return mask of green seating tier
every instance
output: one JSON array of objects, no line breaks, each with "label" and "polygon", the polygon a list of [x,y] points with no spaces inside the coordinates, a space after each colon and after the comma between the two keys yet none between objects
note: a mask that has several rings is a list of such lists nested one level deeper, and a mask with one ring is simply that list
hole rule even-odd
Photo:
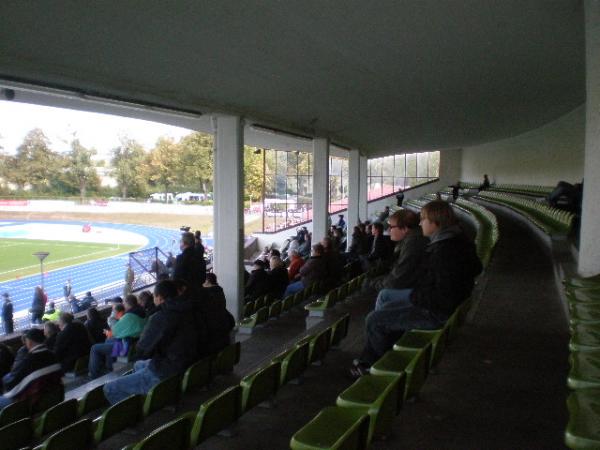
[{"label": "green seating tier", "polygon": [[336,303],[338,298],[338,294],[336,288],[327,293],[327,295],[305,306],[305,308],[309,313],[310,316],[314,316],[323,317],[325,310],[332,308]]},{"label": "green seating tier", "polygon": [[405,390],[406,374],[402,373],[394,376],[382,376],[366,375],[361,377],[351,386],[338,395],[336,403],[339,407],[355,408],[370,416],[369,435],[369,443],[373,440],[374,435],[387,436],[391,429],[394,418],[402,405]]},{"label": "green seating tier", "polygon": [[188,368],[184,374],[181,384],[181,390],[182,394],[188,393],[194,389],[206,386],[211,382],[211,372],[212,358],[207,357],[195,363]]},{"label": "green seating tier", "polygon": [[89,419],[84,419],[62,429],[51,436],[40,446],[36,447],[36,450],[86,450],[92,448],[92,421]]},{"label": "green seating tier", "polygon": [[32,419],[27,417],[15,421],[0,428],[0,450],[17,450],[28,446],[31,442],[33,438],[33,428]]},{"label": "green seating tier", "polygon": [[7,425],[21,419],[28,417],[30,413],[28,401],[18,401],[14,402],[0,410],[0,426]]},{"label": "green seating tier", "polygon": [[368,445],[369,423],[369,416],[358,409],[337,407],[326,407],[318,415],[291,437],[290,446],[292,450],[321,450],[325,449],[338,450],[354,449],[359,450],[366,449]]},{"label": "green seating tier", "polygon": [[278,362],[273,362],[266,366],[243,378],[240,383],[243,390],[242,395],[242,412],[246,412],[255,406],[261,403],[272,399],[275,395],[279,386],[280,376],[280,370],[281,364]]},{"label": "green seating tier", "polygon": [[567,401],[567,405],[569,413],[569,419],[565,433],[565,442],[568,447],[572,449],[583,450],[590,450],[600,448],[600,415],[600,389],[578,389],[569,395]]},{"label": "green seating tier", "polygon": [[142,403],[145,398],[141,395],[133,395],[107,408],[101,416],[94,420],[94,440],[97,444],[127,428],[135,426],[139,422],[142,417]]},{"label": "green seating tier", "polygon": [[34,429],[34,435],[38,439],[47,434],[53,432],[62,428],[73,422],[77,419],[78,401],[75,399],[71,399],[62,402],[46,410],[39,418],[35,420]]},{"label": "green seating tier", "polygon": [[90,413],[106,407],[109,404],[104,395],[103,388],[102,384],[91,390],[86,393],[78,403],[78,409],[77,413],[79,417],[83,416]]},{"label": "green seating tier", "polygon": [[173,450],[185,450],[189,448],[189,432],[191,425],[191,420],[186,417],[180,417],[158,428],[136,445],[126,447],[126,450],[162,450],[166,449]]},{"label": "green seating tier", "polygon": [[179,400],[179,396],[181,389],[181,384],[182,378],[179,374],[165,379],[161,381],[150,389],[150,391],[146,394],[142,410],[144,418],[169,405],[176,404]]},{"label": "green seating tier", "polygon": [[547,234],[552,235],[568,234],[572,227],[574,216],[572,213],[548,206],[538,202],[513,195],[504,193],[483,191],[479,193],[477,197],[483,200],[488,201],[510,207],[524,216]]},{"label": "green seating tier", "polygon": [[578,389],[591,387],[600,388],[600,349],[596,350],[580,352],[572,352],[570,356],[570,369],[567,381],[569,388],[574,389]]},{"label": "green seating tier", "polygon": [[442,356],[445,349],[448,335],[448,328],[446,327],[436,330],[411,330],[403,335],[394,345],[393,350],[417,350],[425,348],[427,345],[431,344],[432,348],[429,366],[430,369],[435,368],[441,359]]},{"label": "green seating tier", "polygon": [[241,346],[239,342],[230,345],[218,353],[215,358],[211,369],[211,373],[215,375],[219,375],[228,373],[232,372],[235,365],[239,362]]},{"label": "green seating tier", "polygon": [[300,378],[308,366],[309,350],[309,342],[304,342],[282,353],[273,359],[276,362],[281,362],[281,367],[279,385],[280,387],[289,382]]},{"label": "green seating tier", "polygon": [[266,322],[269,318],[269,309],[266,305],[262,307],[256,310],[256,312],[249,317],[242,320],[239,324],[239,328],[240,332],[249,332],[251,333],[254,328]]}]

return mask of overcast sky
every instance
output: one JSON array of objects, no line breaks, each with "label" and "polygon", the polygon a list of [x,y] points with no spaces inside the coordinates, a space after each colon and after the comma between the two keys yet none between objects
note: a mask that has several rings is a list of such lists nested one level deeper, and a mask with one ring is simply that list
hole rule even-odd
[{"label": "overcast sky", "polygon": [[0,145],[4,151],[13,154],[22,142],[26,134],[33,128],[41,128],[51,142],[51,149],[61,152],[70,150],[70,142],[76,134],[82,144],[86,147],[94,147],[98,152],[98,158],[105,159],[110,158],[110,151],[119,145],[119,136],[125,134],[141,143],[147,149],[152,148],[159,136],[169,136],[178,140],[191,132],[187,129],[141,120],[103,114],[6,101],[0,101]]}]

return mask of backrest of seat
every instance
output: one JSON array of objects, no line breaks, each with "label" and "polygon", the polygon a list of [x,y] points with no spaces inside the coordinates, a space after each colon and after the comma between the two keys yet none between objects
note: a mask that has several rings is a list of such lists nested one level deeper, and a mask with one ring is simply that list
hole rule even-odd
[{"label": "backrest of seat", "polygon": [[76,420],[78,403],[76,399],[71,399],[62,402],[46,410],[38,420],[39,421],[35,431],[36,436],[39,438],[49,433],[66,426]]},{"label": "backrest of seat", "polygon": [[143,416],[146,417],[170,404],[175,404],[179,399],[179,395],[181,391],[181,375],[175,375],[161,381],[150,389],[145,398],[143,409]]},{"label": "backrest of seat", "polygon": [[281,314],[282,308],[282,302],[278,300],[274,302],[270,305],[269,312],[269,318],[277,318]]},{"label": "backrest of seat", "polygon": [[309,364],[317,361],[321,361],[324,357],[329,347],[331,332],[331,328],[326,329],[318,334],[311,340],[310,344],[309,359]]},{"label": "backrest of seat", "polygon": [[192,446],[196,446],[211,436],[226,428],[236,421],[241,416],[242,387],[238,385],[227,389],[218,395],[207,401],[202,404],[192,427],[190,441]]},{"label": "backrest of seat", "polygon": [[92,421],[89,419],[83,419],[62,429],[51,436],[42,444],[41,450],[89,450],[92,446]]},{"label": "backrest of seat", "polygon": [[142,415],[142,403],[145,396],[139,395],[133,395],[111,406],[96,420],[95,442],[98,443],[119,432],[129,427],[136,426]]},{"label": "backrest of seat", "polygon": [[29,403],[25,400],[14,402],[0,410],[0,426],[7,425],[21,419],[28,417],[30,413],[29,408]]},{"label": "backrest of seat", "polygon": [[308,364],[309,342],[305,342],[288,351],[290,352],[281,361],[280,387],[281,386],[290,381],[299,377],[305,370]]},{"label": "backrest of seat", "polygon": [[264,296],[261,296],[255,300],[255,311],[257,311],[261,308],[262,308],[266,305],[266,301]]},{"label": "backrest of seat", "polygon": [[279,383],[281,362],[272,362],[267,366],[242,379],[240,383],[243,389],[242,400],[242,412],[244,413],[259,404],[271,398],[276,393]]},{"label": "backrest of seat", "polygon": [[208,385],[211,379],[211,370],[212,358],[207,357],[191,365],[184,374],[181,386],[182,393],[186,393],[194,389]]},{"label": "backrest of seat", "polygon": [[109,404],[104,394],[103,389],[103,385],[99,385],[86,393],[78,402],[78,409],[77,413],[79,417],[90,413],[98,410],[105,407]]},{"label": "backrest of seat", "polygon": [[64,400],[64,385],[59,385],[45,391],[42,394],[31,406],[31,414],[36,414],[45,411],[55,405],[56,405]]},{"label": "backrest of seat", "polygon": [[282,302],[282,312],[285,312],[289,310],[293,307],[294,303],[294,296],[293,294],[284,298]]},{"label": "backrest of seat", "polygon": [[237,342],[228,346],[222,350],[217,354],[213,363],[213,368],[212,373],[217,374],[221,374],[230,373],[237,362],[239,362],[240,352],[241,347],[239,342]]},{"label": "backrest of seat", "polygon": [[294,295],[294,305],[297,305],[301,303],[305,298],[305,294],[304,290],[303,290],[296,292]]},{"label": "backrest of seat", "polygon": [[257,318],[256,319],[256,325],[261,324],[267,321],[269,317],[269,311],[268,307],[264,306],[257,310],[256,314]]},{"label": "backrest of seat", "polygon": [[134,447],[134,450],[185,450],[189,448],[189,435],[191,426],[189,418],[184,417],[180,417],[160,427],[154,431]]},{"label": "backrest of seat", "polygon": [[33,435],[33,424],[31,418],[23,418],[10,424],[3,426],[0,430],[0,447],[4,450],[16,450],[27,446],[32,441]]},{"label": "backrest of seat", "polygon": [[250,301],[246,303],[245,303],[243,311],[243,317],[248,317],[252,315],[254,313],[255,309],[255,303],[254,301]]}]

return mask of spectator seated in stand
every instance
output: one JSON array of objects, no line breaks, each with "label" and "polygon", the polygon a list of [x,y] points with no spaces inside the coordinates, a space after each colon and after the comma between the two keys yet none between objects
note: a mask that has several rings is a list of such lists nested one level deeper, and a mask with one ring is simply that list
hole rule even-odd
[{"label": "spectator seated in stand", "polygon": [[383,223],[377,222],[372,225],[373,239],[369,253],[361,258],[361,262],[364,272],[368,271],[369,269],[378,265],[389,261],[392,255],[393,250],[389,236],[383,235]]},{"label": "spectator seated in stand", "polygon": [[477,256],[474,243],[466,237],[458,225],[451,206],[447,202],[435,200],[422,207],[420,225],[424,236],[430,239],[425,255],[418,270],[418,278],[413,288],[403,290],[403,296],[397,295],[385,302],[380,302],[379,309],[370,312],[366,319],[366,332],[367,340],[364,350],[352,369],[351,374],[357,377],[367,372],[369,367],[387,351],[392,348],[394,343],[409,329],[434,329],[441,328],[462,302],[468,298],[474,285],[474,279],[482,271],[482,265]]},{"label": "spectator seated in stand", "polygon": [[268,274],[265,269],[265,263],[260,259],[255,260],[248,280],[246,284],[244,292],[246,301],[252,301],[259,297],[267,294],[270,290]]},{"label": "spectator seated in stand", "polygon": [[281,299],[285,290],[289,283],[288,272],[283,262],[280,257],[276,256],[272,256],[270,260],[270,265],[271,269],[268,275],[269,283],[270,287],[269,294],[273,295],[273,297],[277,299]]},{"label": "spectator seated in stand", "polygon": [[[390,240],[396,243],[392,267],[389,273],[374,280],[371,285],[379,292],[377,305],[382,302],[395,298],[396,291],[414,287],[419,275],[418,271],[425,254],[425,249],[429,242],[428,238],[424,237],[420,228],[418,215],[410,210],[405,209],[395,212],[389,219]],[[400,291],[399,295],[403,295]]]},{"label": "spectator seated in stand", "polygon": [[77,359],[88,354],[91,346],[91,340],[87,330],[83,323],[75,321],[73,315],[66,312],[61,312],[57,323],[61,331],[57,335],[53,351],[61,365],[64,372],[68,372],[73,370],[75,363]]},{"label": "spectator seated in stand", "polygon": [[46,346],[49,350],[54,351],[55,346],[58,333],[60,332],[60,327],[54,322],[48,321],[44,323],[43,333],[44,332]]},{"label": "spectator seated in stand", "polygon": [[68,304],[72,314],[75,314],[81,311],[82,311],[81,306],[81,301],[76,298],[74,294],[71,294],[68,299]]},{"label": "spectator seated in stand", "polygon": [[47,309],[42,317],[42,322],[51,321],[57,321],[59,317],[60,313],[60,310],[55,307],[55,303],[53,302],[49,302],[48,305],[48,309]]},{"label": "spectator seated in stand", "polygon": [[92,340],[92,344],[102,343],[106,340],[105,331],[109,328],[107,322],[100,314],[96,308],[92,307],[86,311],[87,319],[84,324],[89,333]]},{"label": "spectator seated in stand", "polygon": [[143,307],[146,313],[146,317],[150,317],[157,309],[154,304],[154,300],[153,295],[151,291],[146,290],[139,293],[138,299],[138,303]]},{"label": "spectator seated in stand", "polygon": [[124,313],[121,318],[117,320],[111,325],[112,320],[108,319],[111,327],[110,333],[107,333],[107,338],[105,342],[92,345],[90,352],[89,373],[91,378],[96,378],[108,372],[112,371],[112,366],[113,358],[122,355],[126,355],[132,339],[138,338],[141,334],[146,324],[146,315],[144,309],[138,305],[136,295],[128,295],[125,300],[124,305]]},{"label": "spectator seated in stand", "polygon": [[290,295],[300,291],[316,282],[322,282],[326,281],[328,276],[326,263],[323,257],[324,249],[321,244],[315,244],[312,248],[312,255],[299,270],[300,280],[293,283],[289,284],[285,291],[283,296],[284,298]]},{"label": "spectator seated in stand", "polygon": [[154,291],[154,301],[158,308],[157,312],[151,316],[145,329],[136,346],[136,354],[139,359],[134,365],[134,370],[132,374],[123,376],[104,385],[103,389],[105,396],[110,403],[114,404],[134,394],[146,394],[154,386],[166,378],[183,373],[189,365],[196,361],[198,357],[196,324],[194,322],[193,305],[188,299],[178,296],[176,284],[169,280],[163,280],[156,285]]},{"label": "spectator seated in stand", "polygon": [[43,392],[62,386],[62,369],[54,353],[48,350],[44,343],[44,335],[42,330],[33,328],[26,331],[23,336],[24,348],[20,349],[9,373],[2,378],[4,390],[4,395],[0,396],[0,409],[1,409],[16,401],[27,400],[30,404],[34,404]]},{"label": "spectator seated in stand", "polygon": [[376,223],[379,223],[384,224],[387,220],[390,215],[390,207],[388,206],[386,206],[383,211],[379,214],[376,220]]},{"label": "spectator seated in stand", "polygon": [[[13,352],[6,344],[0,342],[0,379],[5,375],[10,372],[10,371],[15,359],[15,356]],[[2,384],[0,380],[0,389]]]},{"label": "spectator seated in stand", "polygon": [[80,311],[84,311],[96,305],[96,301],[92,295],[90,291],[88,291],[83,299],[81,299],[79,307],[80,307]]},{"label": "spectator seated in stand", "polygon": [[323,249],[323,259],[325,263],[325,270],[327,274],[325,281],[326,281],[325,289],[327,290],[335,288],[343,281],[345,261],[338,251],[332,239],[328,237],[324,237],[321,242]]},{"label": "spectator seated in stand", "polygon": [[347,251],[346,257],[350,260],[356,260],[361,253],[361,249],[365,246],[364,242],[366,239],[366,237],[360,226],[354,226],[352,234],[352,239],[351,244]]},{"label": "spectator seated in stand", "polygon": [[288,277],[290,283],[298,280],[300,276],[299,273],[300,268],[304,265],[305,262],[303,258],[299,255],[298,250],[290,250],[290,263],[288,269]]},{"label": "spectator seated in stand", "polygon": [[[217,277],[214,273],[208,273],[202,291],[194,303],[199,316],[197,320],[200,324],[196,327],[199,331],[202,326],[206,328],[207,335],[204,337],[198,332],[199,344],[198,351],[200,357],[216,354],[231,343],[230,334],[235,325],[235,320],[226,307],[226,299],[222,287],[218,284]],[[204,338],[205,344],[201,343]]]},{"label": "spectator seated in stand", "polygon": [[201,289],[203,283],[206,275],[206,266],[203,258],[199,258],[195,246],[195,238],[193,233],[186,232],[181,235],[180,245],[181,253],[177,256],[173,278],[184,280],[189,287],[195,290]]}]

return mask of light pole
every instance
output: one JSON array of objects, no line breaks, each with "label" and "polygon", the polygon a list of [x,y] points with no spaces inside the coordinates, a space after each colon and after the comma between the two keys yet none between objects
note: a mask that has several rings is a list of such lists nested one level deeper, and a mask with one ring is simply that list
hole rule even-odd
[{"label": "light pole", "polygon": [[32,255],[35,256],[39,259],[40,263],[40,269],[41,285],[42,291],[44,288],[43,267],[43,262],[45,258],[49,255],[49,252],[37,252]]}]

